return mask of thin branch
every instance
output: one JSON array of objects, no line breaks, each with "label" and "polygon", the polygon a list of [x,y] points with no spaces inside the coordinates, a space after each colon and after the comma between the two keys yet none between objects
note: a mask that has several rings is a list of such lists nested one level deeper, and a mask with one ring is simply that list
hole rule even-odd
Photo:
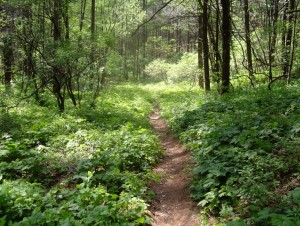
[{"label": "thin branch", "polygon": [[271,81],[270,81],[268,85],[268,89],[271,90],[271,85],[276,81],[285,77],[285,75],[281,76],[275,78]]},{"label": "thin branch", "polygon": [[147,20],[143,22],[143,23],[139,25],[133,33],[132,36],[135,36],[137,32],[138,32],[140,28],[144,26],[144,25],[148,23],[153,19],[154,19],[155,16],[166,7],[174,0],[170,0],[167,2],[159,9]]},{"label": "thin branch", "polygon": [[[5,105],[0,105],[0,108],[6,108],[8,112],[9,109],[16,108],[20,105],[21,102],[27,99],[30,99],[32,97],[37,93],[38,93],[40,89],[44,88],[44,84],[42,84],[34,90],[35,91],[30,94],[24,97],[23,97],[20,99],[18,101],[15,105],[11,106]],[[51,80],[50,79],[48,80],[47,81],[47,82]]]},{"label": "thin branch", "polygon": [[300,12],[300,9],[297,9],[293,10],[287,11],[287,14],[295,13],[296,12]]}]

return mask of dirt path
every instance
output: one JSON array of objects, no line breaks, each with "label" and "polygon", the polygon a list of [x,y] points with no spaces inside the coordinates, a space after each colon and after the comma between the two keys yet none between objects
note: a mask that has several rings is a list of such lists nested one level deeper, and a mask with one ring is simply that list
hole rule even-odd
[{"label": "dirt path", "polygon": [[191,200],[189,196],[189,179],[185,167],[191,160],[190,154],[183,148],[173,136],[169,135],[169,128],[165,121],[160,118],[160,110],[156,107],[150,117],[150,120],[155,130],[159,133],[161,144],[165,152],[164,158],[154,171],[162,175],[162,180],[156,183],[151,186],[157,195],[151,206],[150,210],[154,216],[153,226],[166,226],[170,225],[175,226],[185,226],[200,225],[199,216],[195,205]]}]

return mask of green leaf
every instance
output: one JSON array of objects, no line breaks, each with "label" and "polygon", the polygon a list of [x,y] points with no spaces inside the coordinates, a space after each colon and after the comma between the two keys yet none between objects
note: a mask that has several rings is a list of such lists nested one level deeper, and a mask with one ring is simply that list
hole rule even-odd
[{"label": "green leaf", "polygon": [[8,150],[0,150],[0,157],[3,156],[4,156],[10,153],[10,151]]},{"label": "green leaf", "polygon": [[235,220],[233,221],[232,221],[226,224],[226,226],[245,226],[245,223],[241,220]]},{"label": "green leaf", "polygon": [[95,172],[88,171],[88,177],[92,177],[94,173]]},{"label": "green leaf", "polygon": [[145,221],[145,217],[141,217],[139,218],[134,222],[141,224],[143,224]]}]

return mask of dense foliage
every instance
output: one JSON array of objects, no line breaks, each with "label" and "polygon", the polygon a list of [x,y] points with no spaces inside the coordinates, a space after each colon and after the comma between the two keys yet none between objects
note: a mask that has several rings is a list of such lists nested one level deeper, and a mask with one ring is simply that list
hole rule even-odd
[{"label": "dense foliage", "polygon": [[156,177],[151,171],[151,167],[155,164],[161,152],[157,138],[150,129],[150,124],[145,118],[151,110],[151,97],[136,86],[113,86],[106,90],[93,108],[87,106],[62,114],[45,107],[39,107],[32,103],[13,109],[6,113],[1,113],[0,118],[1,137],[0,144],[0,225],[10,224],[19,225],[135,225],[150,223],[150,218],[146,215],[147,206],[146,201],[151,193],[147,187],[148,182]]},{"label": "dense foliage", "polygon": [[[154,101],[159,103],[174,132],[192,153],[195,161],[194,178],[191,186],[192,196],[198,202],[204,213],[219,217],[220,224],[237,225],[300,225],[299,155],[300,139],[300,129],[299,74],[300,70],[299,25],[299,0],[242,0],[125,0],[1,0],[0,7],[0,225],[143,225],[151,223],[147,212],[147,203],[153,194],[147,187],[148,182],[157,178],[151,171],[161,154],[159,143],[147,119]],[[145,86],[136,85],[116,85],[116,82],[141,81],[162,82]],[[203,92],[187,85],[196,84],[208,92]]]},{"label": "dense foliage", "polygon": [[151,81],[164,81],[169,84],[185,82],[195,83],[197,79],[199,72],[197,64],[197,54],[193,53],[186,53],[181,56],[176,56],[180,59],[173,60],[175,59],[168,60],[171,62],[168,62],[162,59],[157,59],[148,64],[145,69],[145,72],[148,77],[151,78]]},{"label": "dense foliage", "polygon": [[165,115],[169,120],[174,132],[179,136],[181,140],[192,153],[195,161],[194,178],[191,188],[193,198],[199,201],[199,206],[203,208],[204,212],[220,216],[223,221],[235,218],[241,218],[227,225],[300,225],[300,198],[299,181],[300,177],[299,152],[299,118],[300,112],[299,85],[289,86],[277,86],[272,92],[265,87],[248,90],[238,90],[226,96],[204,95],[195,91],[173,90],[160,95],[160,102]]}]

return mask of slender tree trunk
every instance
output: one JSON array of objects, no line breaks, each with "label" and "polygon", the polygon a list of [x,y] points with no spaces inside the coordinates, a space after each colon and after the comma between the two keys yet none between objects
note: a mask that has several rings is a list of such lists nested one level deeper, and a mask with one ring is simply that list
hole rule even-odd
[{"label": "slender tree trunk", "polygon": [[186,49],[187,52],[191,52],[190,45],[190,41],[191,43],[190,38],[191,40],[190,34],[190,30],[187,31],[187,36]]},{"label": "slender tree trunk", "polygon": [[249,4],[248,0],[244,0],[244,14],[245,30],[246,40],[247,58],[248,66],[249,78],[252,86],[254,87],[254,77],[253,70],[252,53],[251,39],[250,22],[249,5]]},{"label": "slender tree trunk", "polygon": [[[39,93],[38,86],[36,69],[36,65],[34,59],[34,51],[37,47],[36,46],[36,42],[35,38],[30,35],[33,34],[33,30],[32,9],[32,5],[27,5],[29,6],[24,7],[23,12],[24,19],[23,34],[24,38],[25,37],[26,41],[23,42],[24,54],[25,52],[24,65],[23,70],[26,76],[30,79],[33,84],[34,89],[35,93],[35,100],[39,103],[41,103]],[[26,89],[24,91],[26,94]]]},{"label": "slender tree trunk", "polygon": [[13,42],[11,37],[10,36],[6,36],[3,40],[2,55],[4,56],[2,57],[4,72],[4,84],[9,87],[11,85],[11,81],[13,76],[13,65],[14,57],[13,59],[14,54],[13,47]]},{"label": "slender tree trunk", "polygon": [[0,30],[1,34],[3,32],[2,40],[3,44],[1,47],[2,53],[2,57],[1,57],[3,65],[4,73],[4,79],[3,81],[7,88],[9,88],[10,87],[13,76],[14,54],[14,44],[13,40],[14,26],[13,21],[14,13],[14,9],[7,3],[0,3],[0,11],[2,22],[1,20],[0,26]]},{"label": "slender tree trunk", "polygon": [[176,53],[180,52],[181,49],[179,48],[181,47],[180,44],[180,38],[179,25],[179,21],[177,18],[176,33]]},{"label": "slender tree trunk", "polygon": [[[284,6],[283,5],[284,10],[283,8],[282,26],[283,29],[282,34],[281,40],[282,48],[282,59],[283,61],[285,57],[286,47],[286,43],[287,31],[286,27],[287,19],[287,12],[289,7],[289,3],[288,0],[284,0],[283,4]],[[282,73],[284,70],[284,65],[282,65]]]},{"label": "slender tree trunk", "polygon": [[[60,41],[62,36],[61,19],[61,1],[59,0],[54,0],[53,11],[52,24],[53,22],[53,37],[55,45],[58,45]],[[62,86],[62,76],[61,71],[58,65],[56,65],[53,69],[53,93],[55,94],[57,101],[59,109],[63,112],[65,107],[64,104],[64,96],[61,92]]]},{"label": "slender tree trunk", "polygon": [[[286,39],[285,44],[285,53],[283,61],[284,61],[283,68],[283,75],[289,83],[290,77],[290,71],[291,64],[290,66],[291,56],[291,48],[293,32],[293,19],[294,15],[293,13],[289,13],[288,16],[288,27]],[[289,5],[289,11],[293,11],[295,8],[295,0],[290,0]]]},{"label": "slender tree trunk", "polygon": [[[65,83],[68,93],[68,94],[74,106],[76,107],[77,105],[76,97],[73,90],[73,77],[72,66],[70,62],[68,62],[67,67],[67,74],[66,72],[67,77],[66,80],[67,78],[66,85]],[[64,15],[65,31],[65,40],[68,41],[69,41],[70,37],[70,33],[69,14],[69,8],[68,1],[65,1],[64,9],[63,13],[64,11],[63,17]]]},{"label": "slender tree trunk", "polygon": [[204,0],[203,5],[203,38],[202,36],[203,43],[203,54],[204,70],[204,74],[205,90],[208,91],[210,90],[210,85],[209,66],[209,54],[208,35],[208,6],[209,0]]},{"label": "slender tree trunk", "polygon": [[86,1],[86,0],[81,0],[80,16],[80,21],[79,26],[81,32],[83,28],[84,19],[85,17]]},{"label": "slender tree trunk", "polygon": [[222,65],[222,81],[221,94],[229,92],[230,80],[230,53],[231,33],[231,29],[230,8],[230,0],[221,0],[222,10],[222,51],[223,49],[222,56],[223,60]]},{"label": "slender tree trunk", "polygon": [[65,1],[64,14],[65,31],[65,39],[68,40],[70,39],[70,30],[69,15],[69,7],[68,3],[69,5],[68,1]]},{"label": "slender tree trunk", "polygon": [[221,55],[219,49],[219,42],[220,24],[220,15],[219,0],[216,0],[216,30],[215,47],[215,51],[214,49],[215,55],[215,61],[214,72],[216,76],[217,83],[219,83],[221,79],[220,78],[220,71],[221,59]]},{"label": "slender tree trunk", "polygon": [[199,74],[198,81],[198,85],[202,88],[204,88],[203,77],[202,73],[203,65],[203,39],[202,41],[203,33],[203,15],[201,11],[199,10],[202,8],[202,4],[201,0],[198,0],[198,49],[197,47],[198,55],[198,68],[200,72]]},{"label": "slender tree trunk", "polygon": [[[145,76],[146,59],[146,50],[147,34],[147,27],[146,23],[143,27],[142,34],[142,55],[143,57],[141,65],[142,67],[142,72],[144,78]],[[143,9],[146,13],[147,15],[147,0],[143,0]]]},{"label": "slender tree trunk", "polygon": [[[294,60],[296,45],[297,42],[296,41],[297,31],[296,33],[297,23],[297,13],[294,19],[293,28],[292,46],[291,51],[290,61],[289,74],[290,76],[292,71],[293,68],[292,68]],[[290,81],[290,77],[287,82],[289,83]]]},{"label": "slender tree trunk", "polygon": [[128,42],[125,38],[122,43],[121,54],[123,57],[123,78],[127,81],[129,79],[127,65],[127,56],[128,52],[127,54],[128,49],[127,48]]},{"label": "slender tree trunk", "polygon": [[67,72],[69,79],[68,77],[68,81],[66,83],[68,93],[71,100],[74,106],[76,107],[77,105],[76,97],[73,90],[73,84],[72,79],[73,81],[72,72],[69,64],[68,68],[69,66],[68,70],[68,74]]},{"label": "slender tree trunk", "polygon": [[279,0],[273,0],[271,3],[271,9],[269,12],[269,25],[272,29],[272,31],[269,36],[269,78],[269,82],[271,82],[273,78],[273,65],[275,58],[275,54],[277,38],[277,25],[279,13]]},{"label": "slender tree trunk", "polygon": [[92,36],[94,35],[95,31],[95,23],[96,7],[96,0],[91,0],[91,32]]}]

